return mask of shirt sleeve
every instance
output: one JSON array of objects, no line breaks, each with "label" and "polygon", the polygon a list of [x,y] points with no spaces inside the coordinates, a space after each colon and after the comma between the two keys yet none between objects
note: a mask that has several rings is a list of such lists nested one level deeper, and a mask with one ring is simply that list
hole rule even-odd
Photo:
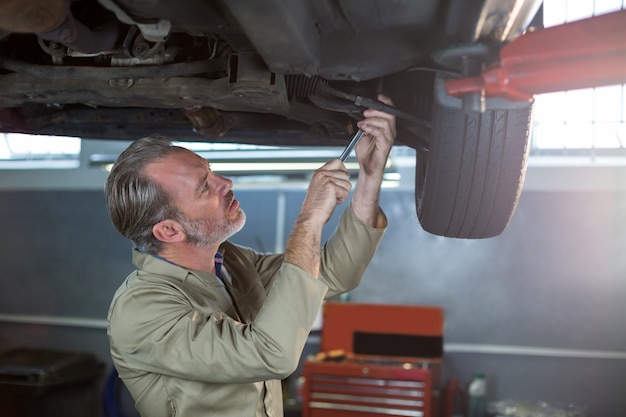
[{"label": "shirt sleeve", "polygon": [[[366,269],[374,255],[386,231],[387,221],[385,214],[381,210],[378,215],[382,217],[383,228],[375,228],[362,223],[355,215],[350,205],[343,213],[337,228],[322,248],[319,279],[328,287],[327,298],[352,290],[359,285]],[[283,254],[263,255],[248,248],[240,248],[241,252],[255,267],[259,271],[262,282],[266,289],[270,287],[275,272],[283,262]]]},{"label": "shirt sleeve", "polygon": [[383,217],[384,228],[375,228],[362,223],[355,215],[350,205],[343,213],[337,228],[322,249],[321,264],[319,279],[328,286],[327,297],[331,297],[356,288],[360,283],[363,276],[381,241],[386,230],[387,220],[382,210],[379,215]]},{"label": "shirt sleeve", "polygon": [[[170,282],[131,285],[115,297],[109,315],[109,333],[113,357],[121,377],[129,376],[138,372],[149,372],[193,380],[218,383],[242,383],[284,378],[296,369],[303,348],[327,289],[325,285],[294,265],[284,263],[277,272],[270,292],[253,322],[249,324],[244,324],[228,316],[218,307],[210,313],[193,308],[187,297],[194,296],[175,289]],[[212,304],[205,293],[202,298],[208,306]],[[125,367],[129,375],[124,375]]]}]

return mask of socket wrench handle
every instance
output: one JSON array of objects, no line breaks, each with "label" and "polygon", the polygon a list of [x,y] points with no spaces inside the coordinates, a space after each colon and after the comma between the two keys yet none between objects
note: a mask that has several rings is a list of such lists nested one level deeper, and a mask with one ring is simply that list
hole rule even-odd
[{"label": "socket wrench handle", "polygon": [[351,152],[357,144],[361,137],[364,133],[361,129],[359,129],[354,136],[350,142],[346,147],[342,153],[339,158],[342,162],[345,162]]}]

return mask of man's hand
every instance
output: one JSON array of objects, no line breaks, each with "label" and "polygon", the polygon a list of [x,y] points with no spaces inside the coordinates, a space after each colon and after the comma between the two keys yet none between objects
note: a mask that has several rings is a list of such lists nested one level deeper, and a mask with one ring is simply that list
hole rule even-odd
[{"label": "man's hand", "polygon": [[[396,131],[395,116],[378,110],[369,109],[364,111],[365,119],[357,123],[358,127],[365,132],[365,133],[357,145],[356,150],[357,158],[359,162],[361,172],[369,176],[378,176],[382,177],[385,165],[396,136]],[[390,98],[379,94],[378,99],[384,103],[392,106],[393,104]]]},{"label": "man's hand", "polygon": [[314,172],[306,195],[299,214],[286,246],[284,257],[285,261],[300,267],[315,277],[319,274],[321,240],[322,227],[330,218],[336,206],[346,201],[351,188],[350,177],[345,167],[339,159],[333,159]]},{"label": "man's hand", "polygon": [[[384,219],[381,214],[378,204],[379,196],[385,165],[396,136],[395,116],[373,109],[364,110],[365,119],[357,123],[365,133],[356,148],[356,152],[360,167],[357,183],[352,201],[352,208],[356,216],[363,222],[373,227],[383,227]],[[387,97],[379,95],[378,99],[388,105],[393,105],[392,101]]]},{"label": "man's hand", "polygon": [[346,201],[351,188],[350,176],[344,165],[338,159],[333,159],[314,172],[298,218],[318,227],[322,227],[330,218],[336,206]]}]

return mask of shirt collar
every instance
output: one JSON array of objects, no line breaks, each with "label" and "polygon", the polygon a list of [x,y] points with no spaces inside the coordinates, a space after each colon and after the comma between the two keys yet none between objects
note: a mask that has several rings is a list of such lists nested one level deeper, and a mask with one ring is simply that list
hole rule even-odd
[{"label": "shirt collar", "polygon": [[[186,278],[188,273],[194,272],[157,255],[152,255],[144,252],[138,248],[133,248],[133,263],[138,269],[155,274],[171,276],[183,280]],[[222,254],[218,252],[215,256],[215,275],[221,278],[221,270],[224,258]]]},{"label": "shirt collar", "polygon": [[163,258],[154,256],[146,253],[134,247],[133,252],[133,264],[140,270],[142,270],[152,274],[160,275],[164,275],[184,280],[190,271],[182,267],[168,261]]}]

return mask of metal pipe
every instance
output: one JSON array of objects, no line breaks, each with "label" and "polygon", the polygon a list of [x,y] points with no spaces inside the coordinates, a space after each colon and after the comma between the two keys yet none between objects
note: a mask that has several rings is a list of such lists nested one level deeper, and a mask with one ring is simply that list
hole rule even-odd
[{"label": "metal pipe", "polygon": [[622,351],[611,351],[593,350],[575,349],[553,348],[530,346],[489,345],[473,344],[452,343],[448,344],[444,344],[444,352],[449,353],[464,353],[481,354],[504,355],[534,356],[543,357],[575,358],[590,359],[607,359],[626,360],[626,352]]},{"label": "metal pipe", "polygon": [[94,329],[107,329],[107,321],[104,319],[92,319],[72,317],[52,316],[30,315],[0,314],[0,322],[14,323],[19,324],[44,325],[49,325],[69,327],[89,328]]},{"label": "metal pipe", "polygon": [[155,66],[117,67],[65,66],[55,66],[37,65],[14,59],[0,56],[0,67],[15,72],[41,78],[91,79],[93,80],[124,79],[157,78],[165,78],[181,76],[186,76],[226,70],[227,59],[220,59],[185,62]]}]

